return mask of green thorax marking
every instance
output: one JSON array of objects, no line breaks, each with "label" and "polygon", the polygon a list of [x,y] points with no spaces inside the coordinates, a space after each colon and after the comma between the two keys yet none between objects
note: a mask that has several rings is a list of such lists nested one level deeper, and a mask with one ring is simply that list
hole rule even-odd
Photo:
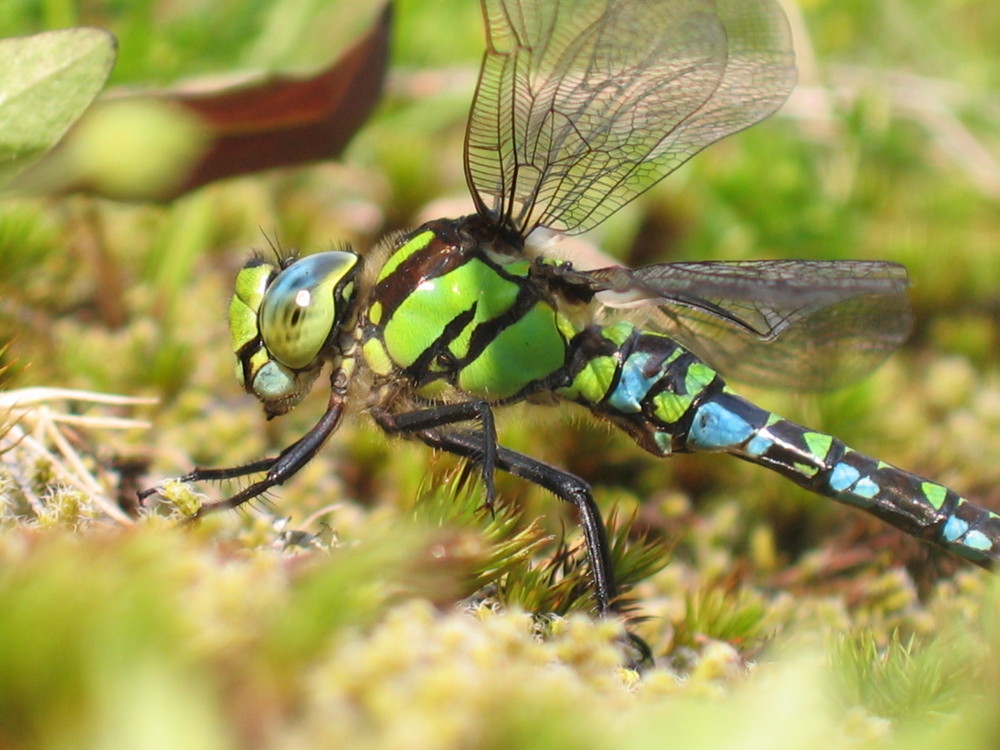
[{"label": "green thorax marking", "polygon": [[377,374],[386,376],[401,371],[426,393],[436,392],[445,382],[468,394],[492,400],[515,398],[543,386],[538,382],[564,367],[568,340],[576,331],[549,298],[545,285],[531,277],[531,263],[520,255],[497,252],[486,246],[488,239],[480,239],[465,220],[431,222],[413,233],[395,250],[379,273],[365,318],[362,351],[369,366]]}]

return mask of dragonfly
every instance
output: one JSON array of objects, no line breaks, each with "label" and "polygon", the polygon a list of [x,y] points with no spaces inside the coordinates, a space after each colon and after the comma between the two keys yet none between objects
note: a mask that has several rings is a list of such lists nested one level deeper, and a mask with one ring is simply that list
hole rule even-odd
[{"label": "dragonfly", "polygon": [[486,506],[495,503],[494,473],[504,471],[537,485],[577,508],[597,614],[614,613],[620,602],[605,527],[590,487],[581,477],[499,444],[494,411],[513,403],[575,404],[617,427],[657,458],[700,451],[726,453],[772,470],[817,494],[854,507],[985,568],[1000,558],[1000,517],[944,486],[851,449],[836,437],[796,424],[742,398],[720,375],[772,385],[820,388],[859,378],[881,363],[908,335],[911,325],[906,268],[892,262],[797,260],[660,263],[633,269],[617,265],[587,271],[533,249],[526,240],[536,230],[578,235],[595,227],[714,141],[757,123],[781,107],[797,79],[788,21],[775,0],[481,0],[487,42],[465,136],[465,174],[476,212],[456,219],[435,219],[408,233],[391,236],[365,258],[351,248],[274,260],[256,256],[238,272],[229,321],[239,380],[271,419],[294,409],[326,371],[329,391],[326,409],[312,428],[277,455],[235,469],[197,469],[180,479],[186,483],[260,476],[228,499],[205,504],[194,516],[241,506],[289,479],[313,458],[340,424],[348,404],[359,403],[387,435],[410,437],[471,462],[482,475]]}]

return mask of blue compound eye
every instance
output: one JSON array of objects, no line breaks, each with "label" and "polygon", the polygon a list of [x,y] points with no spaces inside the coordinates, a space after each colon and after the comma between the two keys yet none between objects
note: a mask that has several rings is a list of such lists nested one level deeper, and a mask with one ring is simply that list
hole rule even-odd
[{"label": "blue compound eye", "polygon": [[272,357],[289,368],[298,369],[312,365],[345,311],[348,301],[336,293],[344,280],[357,266],[359,256],[347,251],[330,251],[306,257],[294,263],[278,274],[266,291],[259,310],[259,331],[265,346]]}]

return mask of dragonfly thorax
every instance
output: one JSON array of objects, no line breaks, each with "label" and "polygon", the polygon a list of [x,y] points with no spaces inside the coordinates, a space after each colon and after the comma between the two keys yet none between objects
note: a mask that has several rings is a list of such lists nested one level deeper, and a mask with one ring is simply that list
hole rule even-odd
[{"label": "dragonfly thorax", "polygon": [[537,276],[534,263],[524,255],[519,238],[515,245],[504,228],[476,215],[453,220],[435,220],[402,237],[378,273],[366,309],[361,312],[362,355],[374,375],[393,381],[402,376],[421,396],[435,398],[453,390],[465,398],[482,399],[493,403],[520,399],[543,389],[565,365],[569,342],[578,330],[562,311],[549,285]]},{"label": "dragonfly thorax", "polygon": [[324,364],[340,358],[339,333],[351,316],[357,289],[355,280],[361,265],[359,256],[352,251],[331,251],[282,262],[280,266],[255,258],[248,262],[237,276],[235,292],[230,305],[230,326],[233,350],[237,357],[236,376],[246,390],[260,400],[269,416],[278,416],[295,407],[308,392]]}]

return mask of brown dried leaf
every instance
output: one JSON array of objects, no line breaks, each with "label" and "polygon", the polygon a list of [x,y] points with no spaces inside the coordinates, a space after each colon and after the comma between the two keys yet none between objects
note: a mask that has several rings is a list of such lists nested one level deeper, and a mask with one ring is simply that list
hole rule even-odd
[{"label": "brown dried leaf", "polygon": [[233,84],[209,90],[188,83],[161,92],[122,93],[101,99],[48,157],[20,176],[13,188],[38,192],[84,191],[121,200],[171,200],[205,184],[228,177],[337,158],[380,101],[387,64],[391,7],[387,5],[370,31],[329,66],[308,77],[274,74],[263,80]]}]

